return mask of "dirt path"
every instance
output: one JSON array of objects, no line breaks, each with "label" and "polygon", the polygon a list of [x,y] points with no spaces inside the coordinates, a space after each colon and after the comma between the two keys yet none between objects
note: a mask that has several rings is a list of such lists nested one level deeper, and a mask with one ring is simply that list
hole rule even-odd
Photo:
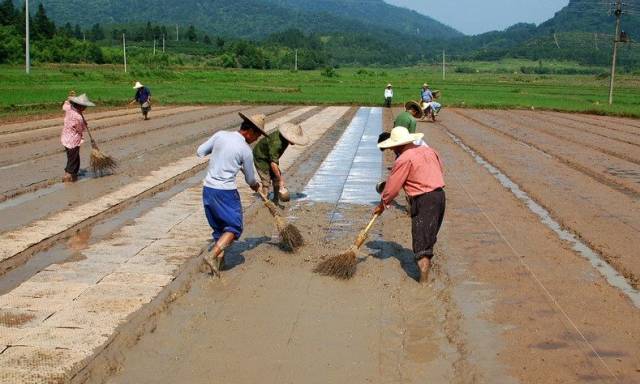
[{"label": "dirt path", "polygon": [[[119,160],[120,166],[113,176],[94,178],[89,173],[74,185],[65,185],[60,182],[61,167],[64,167],[65,155],[61,153],[26,162],[14,167],[6,167],[0,170],[0,177],[4,177],[6,181],[2,186],[5,199],[13,195],[11,200],[0,202],[0,211],[8,219],[0,224],[0,232],[15,228],[58,211],[65,207],[81,204],[118,189],[162,166],[193,155],[195,146],[206,137],[219,129],[227,129],[239,124],[240,119],[235,111],[235,107],[219,107],[198,111],[196,116],[188,114],[169,117],[165,120],[153,120],[139,123],[143,126],[131,125],[105,129],[104,133],[120,138],[101,144],[101,150]],[[247,113],[264,112],[275,118],[297,108],[273,107],[244,108]],[[87,166],[89,152],[86,146],[81,152],[82,162]],[[57,142],[51,142],[48,148],[58,148]],[[197,119],[195,123],[188,122]]]},{"label": "dirt path", "polygon": [[637,287],[639,286],[640,266],[635,257],[637,249],[637,234],[640,230],[640,210],[637,197],[621,192],[605,180],[594,178],[592,174],[587,174],[563,162],[553,153],[547,153],[501,134],[497,134],[494,128],[481,125],[452,113],[447,113],[440,124],[501,170],[517,183],[537,202],[548,209],[559,223],[569,228],[605,257],[605,259]]},{"label": "dirt path", "polygon": [[478,125],[495,131],[519,142],[539,150],[557,159],[561,162],[583,173],[629,194],[635,197],[640,195],[640,147],[624,148],[616,148],[624,145],[607,147],[606,139],[592,139],[590,143],[585,143],[586,136],[581,140],[568,139],[555,133],[553,126],[547,125],[543,128],[535,124],[520,124],[510,119],[510,114],[500,113],[487,113],[476,111],[471,113],[457,110],[456,113]]},{"label": "dirt path", "polygon": [[[426,133],[429,143],[442,153],[447,167],[448,211],[439,246],[433,284],[422,287],[413,280],[416,272],[410,249],[409,220],[401,204],[386,212],[366,246],[356,279],[345,283],[315,276],[309,271],[319,258],[346,248],[371,212],[370,206],[340,206],[340,223],[330,222],[337,207],[330,204],[299,205],[292,213],[312,244],[297,257],[284,254],[267,241],[273,236],[267,215],[261,211],[251,211],[246,226],[250,237],[231,251],[238,264],[219,281],[198,277],[189,293],[176,301],[167,312],[160,315],[157,327],[122,356],[123,364],[107,383],[207,382],[214,378],[222,382],[247,383],[259,381],[268,383],[299,382],[427,382],[482,383],[577,382],[634,383],[640,378],[639,342],[640,314],[627,298],[600,276],[586,260],[574,252],[451,138],[448,126],[465,126],[448,113],[442,116],[442,124],[420,123],[419,130]],[[477,134],[496,140],[503,153],[509,153],[512,143],[481,131]],[[304,185],[307,174],[293,173],[297,184]],[[490,162],[500,158],[490,150]],[[389,112],[384,117],[385,126],[390,123]]]},{"label": "dirt path", "polygon": [[[294,198],[286,213],[304,233],[308,245],[295,256],[280,250],[270,214],[248,194],[245,198],[245,234],[226,254],[229,267],[220,281],[198,273],[186,285],[188,289],[146,320],[146,332],[124,327],[117,349],[110,349],[87,376],[88,382],[127,383],[346,383],[611,383],[640,383],[640,280],[640,264],[637,259],[640,210],[633,171],[637,169],[634,134],[638,121],[549,113],[540,119],[528,111],[498,111],[444,110],[437,123],[421,122],[417,128],[441,155],[446,167],[447,212],[436,252],[432,283],[423,286],[415,281],[417,272],[411,249],[410,224],[403,197],[379,219],[361,253],[356,278],[345,283],[311,273],[317,261],[346,249],[372,214],[371,197],[360,203],[339,192],[336,202],[309,201],[305,188],[329,167],[339,167],[343,191],[374,186],[378,179],[364,180],[360,166],[365,162],[386,172],[395,156],[369,149],[379,123],[387,131],[399,109],[376,111],[365,108],[345,114],[330,130],[317,129],[313,146],[292,148],[298,158],[285,173]],[[159,127],[156,122],[141,127],[141,134],[104,126],[105,150],[132,160],[125,174],[87,181],[44,195],[40,209],[53,202],[84,201],[109,189],[109,183],[125,184],[150,167],[192,153],[194,144],[215,127],[237,124],[237,114],[225,110],[220,116],[183,124],[178,131]],[[20,208],[37,216],[37,203],[17,199],[14,207],[0,205],[0,212],[12,212],[11,223],[21,223]],[[333,149],[352,153],[346,163],[329,160]],[[278,117],[296,108],[253,107]],[[317,108],[298,116],[305,120],[328,110]],[[198,193],[191,193],[185,202],[199,207]],[[191,116],[205,116],[212,110],[204,109],[186,113]],[[617,166],[631,171],[623,175],[610,172]],[[17,166],[8,178],[22,177]],[[577,128],[583,119],[588,127],[581,133]],[[577,243],[594,253],[595,262]]]},{"label": "dirt path", "polygon": [[[376,239],[382,231],[378,229],[369,246],[380,251],[379,260],[371,259],[360,268],[360,279],[345,283],[319,277],[308,272],[320,257],[345,248],[353,240],[349,234],[326,248],[328,232],[337,224],[331,222],[336,205],[299,203],[292,212],[297,216],[296,225],[306,234],[309,244],[301,256],[286,255],[271,243],[273,228],[268,215],[263,209],[251,210],[247,217],[245,240],[229,251],[228,256],[234,266],[220,282],[201,275],[194,283],[190,292],[172,304],[170,312],[161,315],[156,329],[124,356],[126,363],[122,371],[107,382],[209,382],[212,376],[222,382],[247,383],[318,382],[397,382],[418,383],[430,378],[437,382],[448,382],[454,377],[451,369],[456,352],[439,328],[424,325],[444,322],[444,312],[426,302],[417,304],[413,298],[428,294],[401,265],[409,265],[406,232],[401,228],[383,226],[385,234],[403,244],[388,245]],[[313,173],[338,137],[335,131],[327,134],[320,144],[306,152],[307,158],[288,178],[296,189],[301,188]],[[370,214],[370,207],[356,207],[340,214],[360,226]],[[406,223],[409,219],[403,213],[397,216]],[[250,325],[259,318],[261,323],[257,328]],[[176,323],[181,323],[180,332],[175,332]]]}]

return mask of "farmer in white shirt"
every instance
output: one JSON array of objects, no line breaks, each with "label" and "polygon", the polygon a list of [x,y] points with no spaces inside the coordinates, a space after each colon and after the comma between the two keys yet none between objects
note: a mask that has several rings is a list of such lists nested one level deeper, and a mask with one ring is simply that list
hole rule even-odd
[{"label": "farmer in white shirt", "polygon": [[385,89],[384,93],[385,101],[384,106],[388,108],[390,108],[392,103],[393,93],[392,84],[389,83]]},{"label": "farmer in white shirt", "polygon": [[240,112],[243,122],[237,132],[219,131],[210,138],[198,148],[197,153],[200,158],[210,155],[208,170],[204,180],[203,195],[204,210],[209,224],[213,231],[212,235],[213,239],[204,260],[210,268],[213,275],[219,276],[221,271],[224,267],[224,250],[242,235],[243,227],[243,215],[241,202],[236,183],[236,176],[241,170],[244,174],[246,183],[256,192],[261,186],[255,171],[252,151],[249,144],[255,142],[261,135],[265,135],[265,115],[256,115],[248,117]]}]

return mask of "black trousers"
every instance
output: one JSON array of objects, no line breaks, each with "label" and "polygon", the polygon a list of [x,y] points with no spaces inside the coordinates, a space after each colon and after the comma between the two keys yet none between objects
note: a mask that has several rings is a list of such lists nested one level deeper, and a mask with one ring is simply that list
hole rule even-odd
[{"label": "black trousers", "polygon": [[413,250],[417,261],[425,257],[429,259],[433,258],[433,248],[437,241],[437,235],[442,224],[445,212],[446,200],[444,189],[439,189],[417,196],[411,197],[412,236]]},{"label": "black trousers", "polygon": [[388,108],[392,107],[391,106],[392,100],[392,98],[387,97],[386,99],[385,97],[385,101],[384,106]]},{"label": "black trousers", "polygon": [[67,156],[67,163],[64,171],[72,175],[77,175],[79,171],[80,167],[80,146],[71,149],[65,147],[65,151]]}]

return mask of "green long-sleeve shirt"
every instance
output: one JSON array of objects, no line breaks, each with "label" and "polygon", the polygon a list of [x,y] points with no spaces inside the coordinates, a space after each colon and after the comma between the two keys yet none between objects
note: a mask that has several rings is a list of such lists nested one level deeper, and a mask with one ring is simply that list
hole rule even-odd
[{"label": "green long-sleeve shirt", "polygon": [[279,164],[279,160],[289,145],[289,142],[281,136],[280,132],[276,130],[267,136],[262,138],[256,145],[253,150],[254,163],[258,170],[267,171],[270,169],[270,164],[273,163]]},{"label": "green long-sleeve shirt", "polygon": [[408,131],[412,134],[416,132],[416,119],[412,116],[410,112],[406,111],[399,114],[396,118],[394,122],[394,127],[404,127],[408,129]]}]

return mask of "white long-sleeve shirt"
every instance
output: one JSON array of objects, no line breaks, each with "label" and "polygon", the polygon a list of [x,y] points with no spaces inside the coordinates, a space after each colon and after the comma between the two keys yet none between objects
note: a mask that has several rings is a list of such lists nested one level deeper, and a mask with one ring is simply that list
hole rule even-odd
[{"label": "white long-sleeve shirt", "polygon": [[211,154],[209,162],[208,170],[204,180],[204,186],[215,189],[224,190],[230,190],[237,189],[236,179],[238,172],[243,171],[247,184],[251,186],[257,183],[252,151],[245,139],[239,132],[220,131],[215,134],[198,148],[197,155],[201,158]]},{"label": "white long-sleeve shirt", "polygon": [[392,99],[393,95],[393,90],[391,89],[386,88],[384,92],[384,97],[387,98],[391,97]]}]

